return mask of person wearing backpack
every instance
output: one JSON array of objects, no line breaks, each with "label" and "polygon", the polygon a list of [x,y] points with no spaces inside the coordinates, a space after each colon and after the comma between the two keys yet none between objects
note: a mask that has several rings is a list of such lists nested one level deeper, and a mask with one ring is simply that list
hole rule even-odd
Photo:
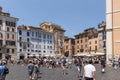
[{"label": "person wearing backpack", "polygon": [[9,70],[5,64],[7,63],[2,62],[0,66],[0,80],[5,80],[6,76],[9,72]]},{"label": "person wearing backpack", "polygon": [[32,61],[30,59],[28,66],[27,65],[28,68],[29,80],[32,80],[32,76],[34,71],[34,65]]}]

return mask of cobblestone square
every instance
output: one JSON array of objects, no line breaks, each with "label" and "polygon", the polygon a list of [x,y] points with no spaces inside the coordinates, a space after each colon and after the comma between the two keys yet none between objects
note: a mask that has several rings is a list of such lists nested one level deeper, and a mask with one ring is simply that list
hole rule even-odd
[{"label": "cobblestone square", "polygon": [[[75,66],[73,64],[72,68],[67,69],[67,73],[68,73],[67,75],[63,75],[62,73],[62,69],[60,68],[49,69],[44,67],[40,69],[41,73],[39,76],[39,79],[37,80],[79,80],[79,78],[77,76],[77,70]],[[10,70],[10,73],[7,75],[6,80],[28,80],[27,67],[28,66],[20,65],[8,65]],[[120,68],[119,68],[116,70],[115,70],[111,67],[106,66],[108,67],[106,67],[106,71],[105,73],[101,73],[101,69],[100,71],[101,68],[99,64],[95,65],[96,67],[96,80],[120,80],[120,75],[119,77],[120,72]]]}]

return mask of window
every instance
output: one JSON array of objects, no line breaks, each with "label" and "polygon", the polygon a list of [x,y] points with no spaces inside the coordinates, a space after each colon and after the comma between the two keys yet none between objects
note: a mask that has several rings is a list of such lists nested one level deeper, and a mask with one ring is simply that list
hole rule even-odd
[{"label": "window", "polygon": [[34,50],[31,51],[34,52]]},{"label": "window", "polygon": [[88,43],[91,44],[91,42]]},{"label": "window", "polygon": [[49,40],[47,40],[47,41],[49,45]]},{"label": "window", "polygon": [[7,21],[5,22],[6,26],[9,26],[9,22]]},{"label": "window", "polygon": [[12,53],[16,52],[14,51],[16,50],[12,49]]},{"label": "window", "polygon": [[0,25],[2,25],[2,20],[0,20]]},{"label": "window", "polygon": [[81,49],[83,49],[83,45],[81,45]]},{"label": "window", "polygon": [[10,22],[10,26],[14,26],[14,23],[12,22]]},{"label": "window", "polygon": [[29,43],[28,46],[29,47],[30,47]]},{"label": "window", "polygon": [[6,40],[6,45],[15,46],[16,45],[15,41],[10,41]]},{"label": "window", "polygon": [[27,47],[27,45],[25,44],[23,44],[23,49],[26,49]]},{"label": "window", "polygon": [[0,40],[0,46],[2,46],[3,42],[4,41]]},{"label": "window", "polygon": [[9,31],[9,27],[7,27],[7,31]]},{"label": "window", "polygon": [[52,35],[50,35],[50,39],[52,39]]},{"label": "window", "polygon": [[80,49],[80,52],[84,52],[84,49]]},{"label": "window", "polygon": [[19,35],[22,35],[22,31],[20,29],[19,31]]},{"label": "window", "polygon": [[44,48],[45,50],[45,46],[44,44]]},{"label": "window", "polygon": [[43,41],[44,43],[45,45],[45,40]]},{"label": "window", "polygon": [[52,53],[52,51],[49,52]]},{"label": "window", "polygon": [[60,38],[61,42],[63,40],[63,36],[61,34]]},{"label": "window", "polygon": [[6,41],[6,45],[10,45],[10,42],[8,41]]},{"label": "window", "polygon": [[36,47],[37,48],[38,48],[37,44]]},{"label": "window", "polygon": [[87,42],[87,39],[85,39],[85,42]]},{"label": "window", "polygon": [[39,37],[41,38],[41,33],[39,33]]},{"label": "window", "polygon": [[14,28],[12,28],[12,32],[14,32]]},{"label": "window", "polygon": [[103,46],[105,49],[106,45],[106,42],[103,42]]},{"label": "window", "polygon": [[97,41],[95,41],[95,44],[97,44]]},{"label": "window", "polygon": [[42,51],[45,53],[46,53],[46,51]]},{"label": "window", "polygon": [[83,42],[81,39],[81,44]]},{"label": "window", "polygon": [[29,38],[27,38],[27,42],[29,42]]},{"label": "window", "polygon": [[12,34],[12,38],[14,41],[14,34]]},{"label": "window", "polygon": [[41,48],[41,45],[39,45],[39,48]]},{"label": "window", "polygon": [[16,44],[16,42],[14,41],[10,41],[10,45],[15,46]]},{"label": "window", "polygon": [[16,23],[13,23],[13,27],[16,27]]},{"label": "window", "polygon": [[9,49],[7,49],[7,53],[9,53]]},{"label": "window", "polygon": [[0,34],[0,38],[3,38],[3,36],[1,32]]},{"label": "window", "polygon": [[9,34],[7,34],[7,39],[9,39]]},{"label": "window", "polygon": [[77,46],[77,49],[79,49],[79,46]]},{"label": "window", "polygon": [[52,49],[52,46],[50,46],[50,49]]},{"label": "window", "polygon": [[20,52],[22,52],[22,49],[19,49]]},{"label": "window", "polygon": [[27,36],[30,36],[29,32],[27,32]]},{"label": "window", "polygon": [[34,49],[34,44],[32,46]]},{"label": "window", "polygon": [[52,41],[50,41],[50,44],[52,44]]},{"label": "window", "polygon": [[46,34],[44,34],[43,36],[44,40],[46,38]]},{"label": "window", "polygon": [[79,41],[76,42],[79,43]]},{"label": "window", "polygon": [[37,34],[38,34],[36,31],[36,36],[37,38]]},{"label": "window", "polygon": [[32,36],[34,36],[34,32],[32,32]]},{"label": "window", "polygon": [[90,47],[90,52],[91,50],[91,45]]},{"label": "window", "polygon": [[47,39],[49,39],[49,35],[47,35]]},{"label": "window", "polygon": [[22,37],[19,37],[19,40],[22,41]]},{"label": "window", "polygon": [[66,49],[68,49],[68,46],[66,46]]},{"label": "window", "polygon": [[20,47],[22,46],[22,43],[19,43]]},{"label": "window", "polygon": [[97,46],[95,46],[95,51],[97,51]]}]

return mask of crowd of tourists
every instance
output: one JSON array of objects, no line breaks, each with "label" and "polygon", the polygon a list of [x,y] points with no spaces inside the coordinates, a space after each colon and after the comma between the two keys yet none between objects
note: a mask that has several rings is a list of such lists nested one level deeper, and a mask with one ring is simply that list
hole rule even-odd
[{"label": "crowd of tourists", "polygon": [[[96,69],[94,65],[92,64],[100,64],[101,66],[101,72],[104,73],[105,73],[106,61],[105,57],[103,56],[99,58],[97,57],[81,57],[65,58],[66,57],[61,58],[57,57],[58,58],[50,57],[42,57],[36,58],[30,57],[32,58],[22,59],[16,60],[13,58],[6,60],[8,59],[0,60],[0,78],[1,78],[0,80],[5,80],[6,75],[9,73],[9,70],[7,67],[7,64],[9,63],[14,66],[15,65],[23,65],[27,67],[29,78],[29,80],[37,80],[37,79],[39,76],[41,72],[42,67],[44,67],[48,69],[58,68],[62,68],[62,71],[60,71],[64,74],[62,75],[67,75],[67,70],[72,68],[73,66],[76,67],[77,71],[78,72],[76,72],[79,79],[85,78],[85,80],[95,80],[95,73]],[[120,58],[116,61],[114,58],[111,62],[113,63],[113,68],[117,69],[117,67],[120,67]],[[5,69],[7,68],[8,69],[8,70]]]}]

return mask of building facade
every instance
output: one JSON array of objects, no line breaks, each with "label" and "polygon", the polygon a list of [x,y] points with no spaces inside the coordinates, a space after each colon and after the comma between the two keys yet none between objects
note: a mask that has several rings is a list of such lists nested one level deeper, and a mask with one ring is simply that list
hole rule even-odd
[{"label": "building facade", "polygon": [[75,47],[74,49],[75,43],[75,39],[66,37],[64,39],[64,55],[67,57],[72,57],[75,53],[74,54],[75,51]]},{"label": "building facade", "polygon": [[0,7],[0,58],[3,58],[1,57],[6,58],[4,57],[8,58],[8,56],[11,57],[16,58],[17,48],[16,43],[17,45],[16,41],[17,43],[17,34],[16,36],[17,30],[17,26],[16,28],[17,24],[18,18],[12,17],[11,18],[10,13],[7,13],[2,11],[2,7]]},{"label": "building facade", "polygon": [[106,53],[106,22],[103,22],[99,24],[98,27],[98,36],[99,48],[98,47],[99,52],[104,53]]},{"label": "building facade", "polygon": [[85,29],[83,33],[78,33],[80,34],[75,35],[75,54],[89,53],[93,52],[97,52],[98,50],[98,36],[97,29],[93,28],[87,28],[89,29]]},{"label": "building facade", "polygon": [[106,54],[107,60],[108,62],[109,60],[109,58],[118,57],[119,57],[120,53],[120,35],[119,37],[120,31],[120,0],[106,0],[106,24],[107,24],[106,28],[107,34],[106,32],[107,36],[106,41],[106,46],[107,50],[106,48],[107,52],[106,50],[107,56]]},{"label": "building facade", "polygon": [[17,49],[18,54],[18,58],[26,58],[31,56],[35,57],[46,56],[55,56],[54,53],[54,37],[53,33],[47,32],[40,28],[35,27],[31,26],[27,26],[21,25],[23,26],[19,26],[18,29],[18,51]]},{"label": "building facade", "polygon": [[64,34],[65,30],[61,28],[61,26],[48,22],[42,22],[44,23],[40,24],[40,27],[44,30],[50,32],[52,32],[54,35],[54,44],[55,54],[59,54],[64,55]]}]

